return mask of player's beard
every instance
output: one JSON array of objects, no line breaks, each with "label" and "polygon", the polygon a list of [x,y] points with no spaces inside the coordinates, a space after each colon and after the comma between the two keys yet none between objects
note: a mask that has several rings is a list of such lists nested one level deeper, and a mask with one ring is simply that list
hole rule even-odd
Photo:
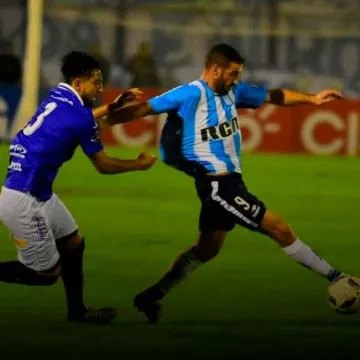
[{"label": "player's beard", "polygon": [[230,89],[227,89],[227,87],[225,81],[221,78],[217,80],[219,81],[218,82],[216,87],[217,89],[217,93],[220,95],[226,95]]}]

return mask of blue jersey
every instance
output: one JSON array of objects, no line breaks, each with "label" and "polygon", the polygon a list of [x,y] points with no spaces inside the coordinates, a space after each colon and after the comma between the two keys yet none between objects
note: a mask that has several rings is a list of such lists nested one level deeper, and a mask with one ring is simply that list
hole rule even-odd
[{"label": "blue jersey", "polygon": [[98,136],[97,125],[93,117],[91,109],[84,106],[83,100],[69,84],[61,83],[51,90],[48,97],[40,106],[30,121],[13,139],[9,148],[10,158],[7,175],[4,186],[8,188],[31,194],[41,201],[47,201],[52,195],[52,185],[61,165],[72,158],[76,148],[80,145],[85,153],[89,156],[104,149]]},{"label": "blue jersey", "polygon": [[241,173],[240,157],[241,143],[241,132],[239,126],[237,108],[257,108],[265,102],[267,95],[267,89],[243,82],[239,82],[225,95],[216,94],[203,80],[198,80],[191,83],[180,86],[149,100],[152,109],[157,113],[169,113],[160,137],[160,155],[164,162],[192,176],[205,173],[214,174],[225,172],[234,172]]}]

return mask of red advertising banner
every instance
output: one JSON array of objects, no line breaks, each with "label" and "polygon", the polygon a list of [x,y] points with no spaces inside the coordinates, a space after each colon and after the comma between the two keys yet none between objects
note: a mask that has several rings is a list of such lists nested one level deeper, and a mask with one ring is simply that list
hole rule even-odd
[{"label": "red advertising banner", "polygon": [[[241,150],[254,152],[297,153],[323,155],[360,155],[360,101],[350,100],[340,100],[320,106],[311,105],[291,107],[282,107],[271,105],[265,105],[255,110],[239,110],[239,115],[243,141]],[[118,125],[104,132],[103,139],[106,144],[130,147],[137,147],[156,146],[167,114],[138,119],[123,125]],[[112,89],[105,92],[104,97],[105,102],[111,101],[120,91]],[[155,96],[161,92],[155,90],[146,92],[146,97]]]}]

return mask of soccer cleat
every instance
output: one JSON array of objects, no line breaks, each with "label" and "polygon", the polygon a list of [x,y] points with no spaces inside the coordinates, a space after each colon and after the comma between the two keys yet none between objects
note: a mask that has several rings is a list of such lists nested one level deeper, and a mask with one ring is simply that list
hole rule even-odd
[{"label": "soccer cleat", "polygon": [[107,308],[91,309],[87,309],[85,313],[84,314],[72,315],[68,315],[68,320],[71,322],[79,322],[97,324],[104,324],[109,322],[115,318],[117,314],[117,310],[114,308],[109,307]]},{"label": "soccer cleat", "polygon": [[134,301],[134,306],[139,310],[137,311],[143,312],[151,324],[152,323],[157,323],[159,320],[161,316],[161,304],[158,300],[152,299],[149,295],[147,291],[144,291],[135,296]]}]

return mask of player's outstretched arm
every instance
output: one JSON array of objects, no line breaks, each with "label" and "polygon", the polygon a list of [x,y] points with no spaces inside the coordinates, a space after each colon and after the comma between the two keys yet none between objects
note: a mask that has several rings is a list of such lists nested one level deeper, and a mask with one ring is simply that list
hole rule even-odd
[{"label": "player's outstretched arm", "polygon": [[322,104],[338,99],[342,99],[344,96],[339,91],[330,89],[324,90],[316,94],[308,94],[297,91],[286,89],[269,89],[267,97],[266,102],[271,103],[276,105],[285,106],[303,104],[314,104],[318,105]]},{"label": "player's outstretched arm", "polygon": [[107,116],[100,119],[96,119],[100,129],[102,129],[105,127],[111,126],[128,122],[135,119],[141,118],[145,116],[155,114],[148,102],[143,102],[139,103],[134,103],[130,105],[127,105],[113,112]]},{"label": "player's outstretched arm", "polygon": [[149,102],[140,102],[125,106],[119,109],[109,116],[107,120],[108,125],[112,126],[118,124],[123,123],[149,115],[153,115],[157,113],[153,111],[153,110]]},{"label": "player's outstretched arm", "polygon": [[146,153],[141,153],[136,159],[128,160],[124,160],[115,158],[108,156],[104,151],[100,151],[90,156],[90,158],[97,171],[102,174],[118,174],[126,172],[133,171],[147,170],[151,168],[157,160],[156,156]]},{"label": "player's outstretched arm", "polygon": [[110,116],[122,107],[139,100],[142,94],[143,94],[141,90],[137,88],[134,88],[120,94],[114,101],[108,104],[102,105],[93,109],[93,115],[96,121],[99,123],[105,122],[105,119]]},{"label": "player's outstretched arm", "polygon": [[168,91],[152,98],[147,101],[129,104],[118,109],[109,116],[107,117],[106,122],[110,126],[126,122],[149,115],[167,113],[171,111],[178,111],[187,100],[191,98],[199,99],[201,95],[201,91],[195,86],[194,86],[188,84],[182,85]]}]

